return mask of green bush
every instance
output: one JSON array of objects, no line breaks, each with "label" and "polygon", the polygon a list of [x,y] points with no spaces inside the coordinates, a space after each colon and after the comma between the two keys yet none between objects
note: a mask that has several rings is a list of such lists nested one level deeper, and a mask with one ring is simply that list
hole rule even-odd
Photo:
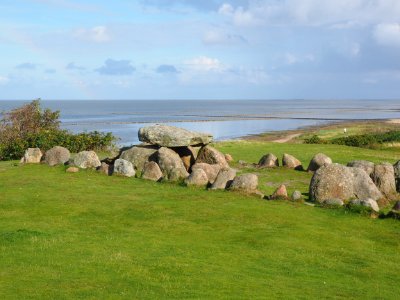
[{"label": "green bush", "polygon": [[350,146],[354,147],[373,148],[377,148],[386,143],[396,142],[400,142],[400,131],[391,131],[383,133],[374,133],[358,135],[354,135],[350,136],[337,138],[330,140],[326,140],[322,139],[316,135],[315,135],[310,138],[304,140],[304,143],[309,144],[333,144]]},{"label": "green bush", "polygon": [[42,112],[39,101],[35,100],[29,104],[23,106],[5,114],[1,121],[0,134],[0,160],[11,160],[21,158],[27,148],[40,148],[43,152],[55,146],[61,146],[66,148],[75,153],[86,150],[94,150],[101,151],[108,150],[115,146],[116,138],[110,133],[104,133],[96,131],[74,134],[68,131],[59,128],[59,112],[53,112],[47,109]]}]

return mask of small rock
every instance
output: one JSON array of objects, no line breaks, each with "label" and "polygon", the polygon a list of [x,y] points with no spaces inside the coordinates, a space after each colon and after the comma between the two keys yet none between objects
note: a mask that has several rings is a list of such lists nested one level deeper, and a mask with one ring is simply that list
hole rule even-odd
[{"label": "small rock", "polygon": [[287,168],[298,170],[303,170],[302,164],[301,163],[298,159],[291,155],[285,153],[283,156],[282,161],[282,165]]},{"label": "small rock", "polygon": [[270,168],[277,167],[279,166],[279,162],[277,157],[273,154],[272,153],[268,153],[261,158],[258,164],[258,167],[263,168]]},{"label": "small rock", "polygon": [[291,198],[291,200],[294,201],[299,201],[303,199],[303,196],[301,192],[297,190],[296,190],[292,193]]},{"label": "small rock", "polygon": [[395,205],[393,206],[392,210],[399,211],[400,213],[400,201],[396,201]]},{"label": "small rock", "polygon": [[163,175],[161,171],[161,170],[156,162],[150,161],[152,162],[146,162],[144,166],[142,174],[142,178],[147,180],[158,181],[162,179]]},{"label": "small rock", "polygon": [[331,198],[333,199],[326,199],[322,204],[326,206],[343,206],[344,204],[343,200],[335,198]]},{"label": "small rock", "polygon": [[173,182],[180,181],[186,179],[189,175],[187,171],[183,168],[174,168],[170,171],[169,175],[168,180]]},{"label": "small rock", "polygon": [[102,162],[100,167],[97,168],[97,172],[98,171],[101,173],[103,173],[107,175],[111,175],[113,173],[112,171],[112,167],[108,164],[104,162]]},{"label": "small rock", "polygon": [[119,158],[129,161],[133,164],[134,168],[139,172],[143,172],[144,164],[147,162],[155,159],[156,152],[158,151],[159,147],[151,145],[137,145],[139,146],[134,146],[122,152]]},{"label": "small rock", "polygon": [[113,174],[115,174],[127,177],[131,177],[135,176],[135,171],[132,163],[126,160],[122,159],[116,159],[114,163],[114,167]]},{"label": "small rock", "polygon": [[209,165],[211,164],[203,163],[197,163],[192,166],[192,171],[196,170],[197,169],[201,169],[207,174],[208,180],[211,184],[213,184],[221,168],[221,166],[217,164]]},{"label": "small rock", "polygon": [[82,151],[77,154],[73,160],[73,164],[78,167],[83,169],[90,168],[96,168],[102,165],[97,155],[94,151]]},{"label": "small rock", "polygon": [[196,163],[201,163],[216,164],[220,165],[222,167],[230,167],[225,159],[225,158],[224,154],[223,154],[214,148],[210,146],[203,146],[205,147],[201,148],[198,154],[196,161]]},{"label": "small rock", "polygon": [[201,169],[195,169],[197,170],[193,170],[191,174],[185,180],[185,184],[189,186],[206,186],[208,183],[208,178],[206,173]]},{"label": "small rock", "polygon": [[75,173],[79,172],[79,168],[75,167],[68,167],[66,170],[67,173]]},{"label": "small rock", "polygon": [[232,162],[233,161],[233,157],[229,154],[225,154],[225,160],[228,162]]},{"label": "small rock", "polygon": [[397,192],[399,192],[400,194],[400,161],[397,162],[393,165],[395,174],[396,188]]},{"label": "small rock", "polygon": [[239,160],[238,163],[241,165],[246,165],[247,163],[247,162],[243,160]]},{"label": "small rock", "polygon": [[347,164],[348,167],[360,168],[364,170],[368,175],[369,176],[371,176],[374,171],[375,165],[374,163],[368,161],[362,160],[354,160],[356,161],[352,161]]},{"label": "small rock", "polygon": [[394,198],[396,194],[396,185],[395,180],[394,169],[392,165],[388,163],[381,163],[383,164],[379,164],[375,165],[374,172],[372,173],[372,177],[375,184],[385,197],[389,199],[394,199]]},{"label": "small rock", "polygon": [[283,184],[279,186],[275,191],[269,198],[272,200],[286,200],[288,199],[288,195],[286,187],[284,184]]},{"label": "small rock", "polygon": [[22,157],[20,162],[23,163],[40,163],[43,154],[39,148],[28,148],[25,152],[23,157]]},{"label": "small rock", "polygon": [[229,185],[229,190],[237,190],[247,192],[253,192],[257,190],[258,184],[258,176],[254,174],[242,174],[244,175],[237,176],[234,178],[230,186]]},{"label": "small rock", "polygon": [[324,154],[322,153],[318,153],[312,158],[307,169],[307,171],[309,171],[313,172],[317,170],[321,167],[325,165],[332,164],[332,159]]},{"label": "small rock", "polygon": [[368,198],[369,199],[359,199],[351,200],[349,203],[350,206],[362,206],[367,207],[376,212],[379,212],[379,207],[376,201],[372,199]]},{"label": "small rock", "polygon": [[177,181],[182,178],[185,178],[189,176],[189,174],[186,169],[181,159],[178,154],[174,151],[166,147],[162,147],[157,151],[156,156],[156,161],[162,172],[163,176],[166,180]]},{"label": "small rock", "polygon": [[221,168],[216,178],[211,187],[212,190],[220,189],[224,189],[229,188],[229,187],[236,175],[236,171],[234,169],[230,168]]},{"label": "small rock", "polygon": [[66,148],[60,146],[56,146],[46,151],[46,152],[44,156],[44,160],[47,165],[52,166],[59,165],[63,165],[70,160],[70,151]]}]

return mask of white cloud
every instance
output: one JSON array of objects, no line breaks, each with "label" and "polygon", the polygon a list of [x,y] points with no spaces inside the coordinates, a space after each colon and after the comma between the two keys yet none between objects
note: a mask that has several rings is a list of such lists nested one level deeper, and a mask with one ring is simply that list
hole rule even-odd
[{"label": "white cloud", "polygon": [[284,61],[287,65],[293,65],[298,63],[311,62],[315,61],[315,57],[313,54],[301,55],[296,55],[292,53],[288,52],[289,53],[285,53],[283,57]]},{"label": "white cloud", "polygon": [[392,22],[399,19],[400,11],[400,1],[396,0],[334,0],[284,0],[278,1],[261,0],[257,1],[250,1],[248,7],[244,8],[239,6],[235,8],[231,5],[226,3],[220,6],[219,13],[230,17],[235,25],[239,26],[248,25],[266,24],[283,25],[291,24],[310,25],[314,26],[319,25],[324,25],[335,26],[336,28],[345,27],[352,27],[361,24],[373,24],[381,22]]},{"label": "white cloud", "polygon": [[98,43],[103,43],[108,42],[112,39],[111,38],[108,28],[104,26],[98,26],[88,29],[82,28],[78,29],[73,33],[74,37],[84,40],[85,40]]},{"label": "white cloud", "polygon": [[185,65],[189,67],[191,69],[197,71],[205,72],[214,71],[219,72],[224,70],[227,68],[217,59],[204,56],[201,56],[194,58],[185,62]]},{"label": "white cloud", "polygon": [[9,82],[9,78],[4,76],[0,76],[0,85],[4,85],[8,83]]},{"label": "white cloud", "polygon": [[383,46],[391,46],[400,47],[400,24],[398,23],[381,23],[376,26],[373,32],[373,35],[377,43]]},{"label": "white cloud", "polygon": [[218,30],[208,30],[204,35],[202,40],[204,44],[209,45],[227,44],[231,44],[246,43],[246,39],[243,36],[236,34],[225,33],[225,32]]}]

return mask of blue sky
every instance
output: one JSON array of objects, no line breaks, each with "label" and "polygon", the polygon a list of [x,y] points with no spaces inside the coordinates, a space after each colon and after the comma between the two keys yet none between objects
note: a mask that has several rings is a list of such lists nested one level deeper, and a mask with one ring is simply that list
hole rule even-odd
[{"label": "blue sky", "polygon": [[227,99],[368,98],[399,98],[400,84],[400,0],[212,0],[208,1],[178,0],[99,1],[88,0],[1,0],[0,8],[0,99],[119,99]]}]

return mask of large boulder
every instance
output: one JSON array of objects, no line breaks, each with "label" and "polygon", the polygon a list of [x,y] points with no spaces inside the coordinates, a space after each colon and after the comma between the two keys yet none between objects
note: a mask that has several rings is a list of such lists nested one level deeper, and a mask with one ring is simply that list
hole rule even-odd
[{"label": "large boulder", "polygon": [[374,171],[372,174],[372,178],[375,184],[378,188],[384,195],[386,198],[391,199],[396,195],[396,188],[395,179],[394,168],[391,164],[387,163],[381,163],[383,164],[379,164],[375,165]]},{"label": "large boulder", "polygon": [[135,171],[132,163],[126,160],[122,159],[117,159],[116,161],[115,159],[114,165],[113,174],[119,175],[127,177],[131,177],[135,176]]},{"label": "large boulder", "polygon": [[396,185],[396,189],[400,194],[400,161],[397,162],[393,165],[395,174]]},{"label": "large boulder", "polygon": [[214,148],[210,146],[206,146],[201,148],[198,154],[196,161],[196,163],[219,164],[222,167],[227,167],[229,166],[225,158],[225,155]]},{"label": "large boulder", "polygon": [[283,166],[287,168],[298,170],[303,170],[302,164],[298,159],[291,155],[285,153],[284,155],[283,153],[282,164]]},{"label": "large boulder", "polygon": [[179,180],[179,179],[188,177],[189,175],[181,159],[178,154],[174,151],[166,147],[162,147],[157,151],[156,156],[156,160],[163,174],[164,178],[168,180],[175,181]]},{"label": "large boulder", "polygon": [[363,169],[370,177],[374,171],[375,165],[374,163],[368,161],[362,160],[354,160],[356,161],[352,161],[347,164],[348,167],[355,167]]},{"label": "large boulder", "polygon": [[261,158],[258,164],[258,167],[263,168],[270,168],[277,167],[279,166],[279,162],[277,157],[273,154],[272,153],[268,153]]},{"label": "large boulder", "polygon": [[311,180],[309,193],[311,200],[321,203],[329,199],[340,199],[344,201],[351,199],[351,198],[364,199],[370,198],[376,200],[382,198],[382,195],[372,180],[365,171],[359,168],[354,168],[348,167],[338,164],[331,164],[320,167],[314,174]]},{"label": "large boulder", "polygon": [[163,174],[160,168],[156,162],[151,161],[145,163],[142,174],[142,178],[147,180],[158,181],[162,179],[163,175]]},{"label": "large boulder", "polygon": [[230,190],[235,190],[247,192],[255,192],[257,191],[258,183],[258,176],[254,174],[242,174],[244,175],[237,176],[234,178],[230,186],[229,187]]},{"label": "large boulder", "polygon": [[236,176],[236,170],[233,169],[228,167],[229,168],[222,168],[218,173],[215,180],[212,184],[211,189],[215,190],[218,189],[224,189],[229,188],[233,180]]},{"label": "large boulder", "polygon": [[201,169],[195,169],[197,170],[193,170],[191,174],[185,180],[185,184],[189,186],[206,186],[208,183],[208,178],[206,173]]},{"label": "large boulder", "polygon": [[25,152],[23,157],[22,157],[20,162],[23,163],[40,163],[41,159],[43,155],[40,149],[38,148],[28,148]]},{"label": "large boulder", "polygon": [[307,169],[307,171],[309,171],[313,172],[317,170],[324,165],[327,165],[332,163],[332,159],[326,155],[322,153],[318,153],[312,158]]},{"label": "large boulder", "polygon": [[56,146],[46,151],[44,158],[44,162],[50,166],[61,165],[62,165],[69,161],[70,157],[70,151],[66,148],[60,146]]},{"label": "large boulder", "polygon": [[75,156],[73,160],[73,164],[78,167],[83,169],[92,168],[96,168],[101,166],[101,163],[97,155],[94,151],[83,151],[81,152],[80,152]]},{"label": "large boulder", "polygon": [[138,145],[130,148],[122,152],[119,158],[126,160],[131,162],[136,170],[140,172],[142,172],[145,163],[154,159],[155,154],[159,148],[160,147],[149,145]]},{"label": "large boulder", "polygon": [[215,179],[216,179],[219,172],[220,172],[221,166],[217,164],[209,165],[211,164],[203,163],[197,163],[192,166],[192,171],[194,171],[198,169],[202,169],[206,174],[210,183],[214,183]]},{"label": "large boulder", "polygon": [[190,131],[185,129],[172,126],[164,125],[156,125],[145,127],[139,129],[138,136],[140,141],[145,142],[163,147],[179,147],[199,145],[204,145],[208,144],[213,140],[213,136],[209,134],[201,133]]}]

